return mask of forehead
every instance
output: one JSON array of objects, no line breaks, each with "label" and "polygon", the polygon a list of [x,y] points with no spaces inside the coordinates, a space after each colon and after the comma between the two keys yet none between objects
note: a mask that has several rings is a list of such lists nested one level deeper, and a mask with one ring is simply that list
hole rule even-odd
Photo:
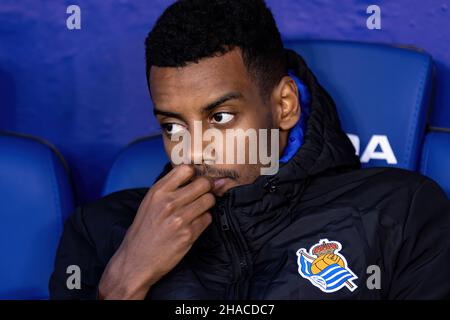
[{"label": "forehead", "polygon": [[234,49],[221,56],[202,59],[197,63],[193,63],[183,67],[157,67],[153,66],[150,71],[149,81],[152,98],[155,105],[164,109],[177,106],[196,105],[212,100],[231,91],[235,91],[239,92],[244,96],[254,93],[255,87],[249,78],[248,74],[239,49]]}]

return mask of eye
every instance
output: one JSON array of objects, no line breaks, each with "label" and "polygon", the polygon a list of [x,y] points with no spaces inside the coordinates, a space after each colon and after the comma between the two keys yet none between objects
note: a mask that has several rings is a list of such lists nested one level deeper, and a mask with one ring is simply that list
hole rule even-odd
[{"label": "eye", "polygon": [[213,123],[221,124],[225,124],[232,120],[234,118],[234,114],[224,112],[221,112],[214,114],[212,118],[213,122],[212,120]]},{"label": "eye", "polygon": [[179,133],[184,130],[184,127],[182,125],[174,123],[165,123],[167,124],[162,124],[162,129],[169,135],[171,135]]}]

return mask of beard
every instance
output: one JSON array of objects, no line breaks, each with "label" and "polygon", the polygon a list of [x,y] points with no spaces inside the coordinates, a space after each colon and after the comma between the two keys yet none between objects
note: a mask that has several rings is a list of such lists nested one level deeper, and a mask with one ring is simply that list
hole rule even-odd
[{"label": "beard", "polygon": [[234,180],[238,180],[240,177],[239,173],[237,171],[233,170],[218,168],[213,167],[208,165],[203,164],[201,165],[194,165],[195,175],[196,177],[201,176],[208,176],[213,178],[224,177],[229,178]]}]

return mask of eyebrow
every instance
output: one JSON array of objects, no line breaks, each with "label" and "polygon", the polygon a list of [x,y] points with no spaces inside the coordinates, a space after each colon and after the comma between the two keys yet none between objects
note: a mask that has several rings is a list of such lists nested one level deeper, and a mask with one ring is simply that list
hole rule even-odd
[{"label": "eyebrow", "polygon": [[[212,102],[201,108],[201,112],[203,113],[207,113],[224,103],[230,100],[239,99],[240,99],[244,96],[239,92],[230,92],[220,97]],[[156,117],[156,115],[161,115],[169,117],[175,117],[173,118],[183,119],[183,118],[180,114],[172,112],[160,110],[155,107],[153,109],[153,113]]]}]

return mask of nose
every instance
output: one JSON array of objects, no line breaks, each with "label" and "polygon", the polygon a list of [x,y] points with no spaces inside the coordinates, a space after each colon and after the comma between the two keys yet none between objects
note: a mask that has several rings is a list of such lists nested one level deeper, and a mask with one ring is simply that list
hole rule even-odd
[{"label": "nose", "polygon": [[203,130],[201,121],[195,121],[192,127],[193,128],[190,132],[191,140],[191,145],[189,157],[192,163],[197,164],[216,164],[217,161],[221,162],[218,152],[218,150],[222,150],[223,146],[222,145],[223,143],[221,135],[222,134],[219,130],[210,128],[206,130]]}]

